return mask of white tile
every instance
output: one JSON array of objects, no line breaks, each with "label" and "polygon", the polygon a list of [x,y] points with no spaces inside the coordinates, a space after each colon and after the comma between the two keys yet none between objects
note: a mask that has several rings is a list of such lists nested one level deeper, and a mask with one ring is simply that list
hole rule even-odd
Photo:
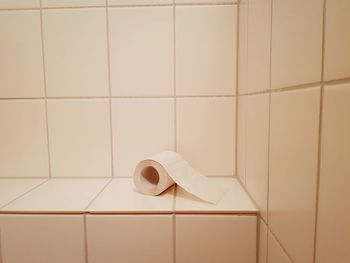
[{"label": "white tile", "polygon": [[106,5],[106,1],[104,0],[42,0],[42,7],[80,7],[84,6],[85,7],[90,6],[88,7],[95,6],[104,6]]},{"label": "white tile", "polygon": [[336,1],[326,1],[326,9],[325,42],[325,53],[324,76],[325,80],[330,80],[335,79],[346,78],[350,77],[350,36],[349,32],[350,18],[349,14],[350,12],[350,1],[346,0],[340,0]]},{"label": "white tile", "polygon": [[51,179],[25,195],[6,206],[1,210],[16,212],[51,212],[55,213],[64,212],[82,212],[107,183],[111,179],[77,179],[71,178],[69,179]]},{"label": "white tile", "polygon": [[173,2],[173,0],[108,0],[108,4],[110,5],[123,6],[128,5],[126,6],[133,5],[148,5],[165,4],[172,4]]},{"label": "white tile", "polygon": [[246,96],[247,103],[246,128],[246,146],[245,181],[245,186],[259,208],[260,214],[267,221],[267,203],[268,195],[267,197],[268,179],[268,160],[269,126],[269,94],[262,94],[260,95]]},{"label": "white tile", "polygon": [[113,132],[115,175],[120,176],[133,176],[134,170],[138,162],[152,155],[165,150],[174,150],[174,103],[173,99],[115,99],[112,104]]},{"label": "white tile", "polygon": [[263,220],[259,219],[259,237],[258,258],[258,262],[261,263],[267,263],[267,258],[268,250],[267,252],[268,246],[268,229],[266,225]]},{"label": "white tile", "polygon": [[300,263],[307,263],[311,262],[313,257],[316,199],[317,171],[318,143],[320,99],[320,87],[306,89],[283,92],[273,93],[271,100],[270,152],[269,197],[269,227],[277,237],[293,261]]},{"label": "white tile", "polygon": [[323,0],[311,0],[307,1],[301,0],[278,0],[273,2],[272,32],[272,60],[271,71],[272,69],[271,84],[273,89],[320,81],[321,76],[322,41],[323,7]]},{"label": "white tile", "polygon": [[280,245],[272,234],[269,231],[268,238],[268,263],[292,263],[292,262],[283,250]]},{"label": "white tile", "polygon": [[194,168],[206,175],[233,175],[235,167],[235,98],[184,98],[177,100],[177,149],[180,154],[193,165]]},{"label": "white tile", "polygon": [[107,263],[122,262],[135,263],[144,262],[161,263],[173,261],[173,239],[172,232],[173,226],[172,215],[87,215],[87,221],[88,253],[89,263],[97,263],[102,262]]},{"label": "white tile", "polygon": [[237,13],[236,6],[228,5],[217,6],[211,5],[206,6],[180,6],[176,7],[176,26],[176,89],[177,95],[230,95],[235,94],[236,80],[236,21]]},{"label": "white tile", "polygon": [[0,179],[0,208],[29,191],[45,181],[46,179]]},{"label": "white tile", "polygon": [[85,96],[105,96],[109,95],[108,88],[107,37],[106,24],[106,12],[105,8],[86,8],[84,9],[55,9],[43,11],[43,30],[45,54],[45,60],[47,91],[48,96],[58,97]]},{"label": "white tile", "polygon": [[317,263],[339,262],[350,262],[350,253],[349,249],[350,239],[350,209],[350,194],[349,190],[350,180],[350,166],[349,162],[350,150],[350,121],[349,117],[350,111],[350,107],[349,103],[350,97],[350,83],[326,87],[324,93],[323,117],[322,128],[321,163],[320,182],[318,214],[316,260]]},{"label": "white tile", "polygon": [[244,94],[248,92],[247,86],[248,76],[248,26],[249,4],[249,0],[241,0],[238,6],[239,12],[239,19],[238,28],[239,32],[238,45],[238,67],[237,71],[238,75],[238,79],[237,83],[238,87],[237,90],[238,94]]},{"label": "white tile", "polygon": [[[0,97],[40,97],[44,96],[44,85],[43,64],[41,38],[40,19],[40,11],[29,10],[27,11],[1,11],[0,16],[0,31],[1,39],[0,58]],[[18,1],[10,1],[14,3]]]},{"label": "white tile", "polygon": [[85,263],[84,232],[83,215],[50,215],[0,215],[1,240],[1,244],[3,261],[7,263],[16,263],[20,262],[33,263],[43,262],[58,263],[64,262],[67,263]]},{"label": "white tile", "polygon": [[256,263],[256,216],[239,216],[217,215],[176,215],[176,263],[210,263],[214,262],[227,263],[237,262],[242,263]]},{"label": "white tile", "polygon": [[45,106],[44,101],[38,100],[2,100],[0,103],[0,121],[1,125],[0,134],[0,177],[45,177],[49,175],[48,160],[47,133],[46,134]]},{"label": "white tile", "polygon": [[87,209],[88,212],[103,213],[121,213],[125,212],[134,213],[170,213],[172,210],[174,195],[174,187],[170,188],[158,196],[154,196],[144,195],[136,192],[132,178],[119,178],[117,179],[113,179],[109,184]]},{"label": "white tile", "polygon": [[109,8],[109,23],[111,59],[111,78],[112,92],[113,96],[169,96],[174,94],[174,55],[173,22],[173,11],[172,7],[127,7],[125,8]]},{"label": "white tile", "polygon": [[236,175],[245,186],[246,180],[246,155],[247,131],[246,133],[247,125],[247,96],[241,96],[239,97],[238,98],[238,121],[237,126],[238,124],[237,131],[237,173]]},{"label": "white tile", "polygon": [[215,185],[223,187],[228,188],[228,191],[222,199],[216,205],[203,201],[189,193],[180,187],[177,187],[176,194],[176,212],[203,213],[229,213],[233,214],[256,213],[257,211],[252,202],[248,196],[245,191],[239,183],[237,179],[230,177],[222,178],[209,178]]},{"label": "white tile", "polygon": [[249,0],[248,41],[248,68],[247,89],[249,93],[262,91],[270,89],[270,64],[271,32],[271,0]]},{"label": "white tile", "polygon": [[48,100],[49,133],[51,166],[51,175],[54,177],[102,177],[111,176],[111,141],[108,99],[85,99],[83,100]]},{"label": "white tile", "polygon": [[40,6],[40,0],[4,0],[0,0],[0,9],[5,9],[24,8],[39,8]]}]

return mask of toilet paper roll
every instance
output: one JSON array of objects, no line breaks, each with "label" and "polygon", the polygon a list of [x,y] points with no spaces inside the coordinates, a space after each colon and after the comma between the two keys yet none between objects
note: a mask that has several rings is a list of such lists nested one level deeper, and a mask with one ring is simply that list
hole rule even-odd
[{"label": "toilet paper roll", "polygon": [[203,175],[198,172],[187,163],[178,153],[170,151],[165,151],[139,162],[135,170],[134,177],[134,183],[138,192],[148,195],[158,195],[176,183],[190,193],[205,201],[216,204],[220,201],[227,191],[227,189],[216,185]]}]

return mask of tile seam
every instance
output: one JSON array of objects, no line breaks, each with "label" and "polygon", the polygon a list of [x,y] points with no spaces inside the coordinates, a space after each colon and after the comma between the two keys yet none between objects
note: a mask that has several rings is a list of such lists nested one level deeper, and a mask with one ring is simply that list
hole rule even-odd
[{"label": "tile seam", "polygon": [[83,219],[84,235],[84,251],[85,263],[88,263],[89,262],[88,253],[88,243],[87,239],[88,241],[87,232],[87,215],[85,214],[83,214]]},{"label": "tile seam", "polygon": [[88,209],[91,205],[101,194],[110,184],[112,182],[113,178],[110,178],[100,190],[101,191],[98,191],[95,195],[88,203],[82,211],[84,212],[88,212]]},{"label": "tile seam", "polygon": [[[240,21],[239,23],[240,13],[240,5],[237,5],[236,10],[236,70],[235,68],[236,80],[235,85],[236,85],[235,90],[235,94],[237,97],[238,93],[239,75],[239,41],[240,37],[239,30]],[[239,100],[236,96],[235,105],[235,156],[233,161],[234,161],[235,166],[234,173],[237,178],[238,176],[238,122],[239,104]]]},{"label": "tile seam", "polygon": [[289,254],[280,241],[270,228],[268,228],[268,233],[271,234],[278,244],[279,245],[281,249],[290,261],[292,263],[297,263],[293,261]]},{"label": "tile seam", "polygon": [[172,4],[173,12],[173,20],[172,18],[173,25],[173,29],[172,27],[173,33],[173,86],[173,93],[174,103],[173,107],[174,113],[174,148],[176,152],[177,150],[177,138],[178,140],[177,131],[177,123],[178,125],[177,116],[177,80],[176,82],[177,75],[176,64],[177,66],[176,51],[176,13],[175,0],[173,0],[173,6]]}]

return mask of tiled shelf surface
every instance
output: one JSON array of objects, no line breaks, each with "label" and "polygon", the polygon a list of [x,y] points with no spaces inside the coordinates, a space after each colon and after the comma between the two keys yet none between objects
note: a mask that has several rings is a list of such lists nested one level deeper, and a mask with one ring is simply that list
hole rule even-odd
[{"label": "tiled shelf surface", "polygon": [[73,178],[67,179],[62,178],[48,179],[45,183],[45,179],[0,179],[0,213],[12,214],[19,213],[31,214],[72,213],[113,214],[132,214],[137,213],[148,214],[166,214],[177,213],[182,214],[186,213],[195,214],[256,214],[257,210],[237,180],[237,179],[229,177],[219,177],[217,178],[210,178],[215,184],[223,185],[229,189],[221,201],[216,205],[205,202],[186,192],[181,187],[175,186],[158,196],[147,196],[137,193],[134,188],[132,178],[101,179],[87,178],[77,179]]}]

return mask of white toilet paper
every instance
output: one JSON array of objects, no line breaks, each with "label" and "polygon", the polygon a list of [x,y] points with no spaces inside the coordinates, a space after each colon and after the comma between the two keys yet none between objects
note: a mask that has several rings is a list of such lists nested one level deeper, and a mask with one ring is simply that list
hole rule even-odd
[{"label": "white toilet paper", "polygon": [[158,195],[164,191],[175,183],[182,187],[187,191],[205,201],[215,204],[217,204],[227,191],[227,189],[213,184],[209,179],[192,168],[177,152],[165,151],[139,162],[135,170],[134,177],[134,181],[137,191],[143,194],[150,195]]}]

